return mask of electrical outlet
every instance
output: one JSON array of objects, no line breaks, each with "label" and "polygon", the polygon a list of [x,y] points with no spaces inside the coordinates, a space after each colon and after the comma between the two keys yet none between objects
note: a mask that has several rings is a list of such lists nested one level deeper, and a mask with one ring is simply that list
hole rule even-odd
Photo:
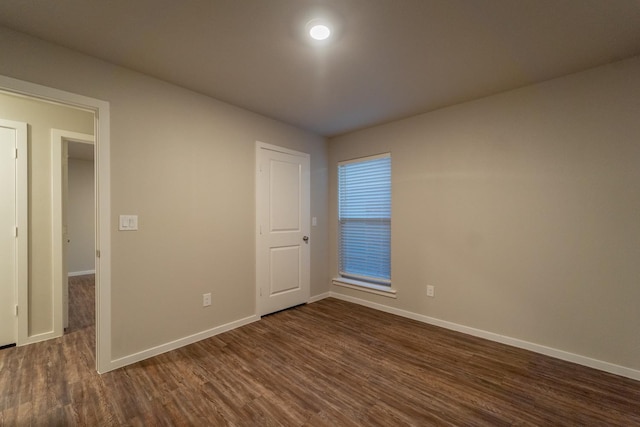
[{"label": "electrical outlet", "polygon": [[203,294],[203,307],[210,306],[211,304],[211,293],[207,293]]},{"label": "electrical outlet", "polygon": [[431,285],[427,285],[427,296],[430,297],[435,297],[435,287]]}]

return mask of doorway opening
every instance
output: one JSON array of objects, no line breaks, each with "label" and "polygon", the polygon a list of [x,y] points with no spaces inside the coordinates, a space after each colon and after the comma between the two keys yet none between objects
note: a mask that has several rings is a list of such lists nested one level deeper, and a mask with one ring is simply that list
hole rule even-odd
[{"label": "doorway opening", "polygon": [[65,334],[91,327],[95,325],[95,191],[95,184],[94,145],[92,140],[86,139],[82,141],[69,140],[67,148],[67,190],[66,223],[67,239],[63,244],[66,249],[66,261],[67,281],[66,294],[63,288],[63,310]]},{"label": "doorway opening", "polygon": [[57,328],[60,334],[85,327],[94,325],[95,321],[89,322],[86,317],[95,316],[95,311],[91,306],[94,300],[96,254],[95,235],[95,139],[93,135],[58,129],[52,129],[51,134],[52,158],[52,239],[55,245],[53,264],[55,293],[61,293],[61,298],[56,300],[57,310],[61,312],[62,318],[56,316]]},{"label": "doorway opening", "polygon": [[[90,113],[93,118],[92,126],[95,137],[93,174],[95,178],[95,202],[93,212],[93,223],[95,228],[93,253],[95,269],[95,338],[91,337],[96,349],[95,355],[97,371],[101,373],[112,370],[110,326],[111,321],[110,242],[110,179],[109,166],[110,162],[109,135],[109,106],[107,102],[3,76],[0,76],[0,93],[49,105],[57,105]],[[55,306],[62,307],[62,292],[56,292],[50,284],[51,294],[34,292],[36,277],[29,277],[28,284],[17,291],[26,298],[19,299],[19,306],[17,311],[18,347],[62,335],[63,317],[63,309],[56,310]],[[54,265],[54,257],[62,257],[63,252],[59,250],[63,241],[55,238],[52,220],[49,220],[49,244],[44,246],[36,246],[31,240],[28,245],[30,263],[34,258],[34,251],[48,252],[50,265]],[[34,212],[53,212],[53,200],[49,198],[47,207],[43,208],[31,198],[28,209],[30,214],[29,228],[36,227],[32,218]],[[53,151],[49,144],[48,156],[43,154],[43,158],[49,159],[49,165],[45,169],[52,178],[50,165],[55,164],[50,161]],[[29,174],[36,169],[33,163],[36,159],[30,153],[29,164]],[[41,304],[42,294],[50,297],[50,304]],[[38,311],[39,306],[49,306],[48,310]],[[29,192],[33,192],[32,182],[29,182]],[[30,148],[34,148],[30,139]],[[30,128],[30,138],[33,136]],[[50,144],[51,132],[48,139]],[[51,184],[50,189],[56,188]]]}]

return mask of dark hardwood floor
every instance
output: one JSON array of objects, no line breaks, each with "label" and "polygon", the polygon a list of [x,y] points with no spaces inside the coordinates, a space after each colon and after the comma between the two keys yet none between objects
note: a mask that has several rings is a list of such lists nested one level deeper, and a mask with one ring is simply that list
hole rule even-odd
[{"label": "dark hardwood floor", "polygon": [[86,308],[70,315],[70,326],[64,338],[0,351],[0,425],[66,426],[71,425],[101,426],[108,425],[157,426],[189,425],[283,426],[510,425],[601,425],[640,426],[640,383],[591,369],[387,314],[331,298],[269,316],[255,323],[101,376],[94,369],[93,285],[86,282],[72,285],[72,303]]},{"label": "dark hardwood floor", "polygon": [[95,326],[95,279],[94,275],[84,275],[82,276],[69,277],[69,325],[64,333],[69,333],[89,327]]}]

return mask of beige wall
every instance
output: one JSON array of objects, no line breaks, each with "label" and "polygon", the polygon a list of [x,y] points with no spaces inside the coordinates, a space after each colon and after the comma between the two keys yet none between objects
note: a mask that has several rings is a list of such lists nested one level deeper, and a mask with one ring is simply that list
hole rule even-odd
[{"label": "beige wall", "polygon": [[52,249],[51,186],[51,129],[55,128],[89,134],[94,134],[94,114],[58,105],[0,93],[0,118],[24,122],[28,123],[28,147],[29,228],[29,335],[35,335],[53,330],[52,293]]},{"label": "beige wall", "polygon": [[[119,358],[255,314],[255,222],[254,161],[256,140],[309,153],[311,157],[311,214],[318,217],[318,226],[312,229],[311,295],[327,292],[329,279],[327,235],[327,150],[324,138],[192,92],[0,27],[1,74],[100,99],[110,102],[111,122],[112,272],[112,359]],[[117,232],[117,219],[120,214],[139,214],[139,232]],[[212,292],[212,306],[204,309],[201,303],[204,292]]]},{"label": "beige wall", "polygon": [[[392,282],[399,295],[396,300],[333,286],[332,291],[634,369],[640,369],[640,261],[640,56],[633,59],[491,97],[334,138],[329,140],[331,236],[331,273],[336,274],[336,163],[341,160],[388,151],[392,152]],[[426,297],[426,284],[435,285],[436,298]]]},{"label": "beige wall", "polygon": [[67,255],[67,269],[69,273],[85,272],[95,270],[95,222],[94,207],[95,203],[94,196],[94,162],[90,160],[68,158],[68,193],[67,216],[68,237],[69,241]]}]

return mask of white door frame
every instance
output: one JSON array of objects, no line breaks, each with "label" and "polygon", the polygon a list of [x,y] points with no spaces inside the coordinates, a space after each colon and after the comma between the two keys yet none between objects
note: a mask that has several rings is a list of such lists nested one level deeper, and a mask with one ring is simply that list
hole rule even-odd
[{"label": "white door frame", "polygon": [[28,318],[28,236],[29,232],[28,223],[28,158],[27,123],[1,119],[0,124],[9,128],[15,129],[17,134],[16,143],[17,154],[15,168],[15,191],[16,213],[15,217],[17,233],[16,240],[16,250],[15,269],[16,279],[14,283],[14,304],[25,309],[18,309],[16,323],[17,327],[14,333],[17,345],[21,345],[21,333]]},{"label": "white door frame", "polygon": [[51,145],[52,149],[51,164],[52,192],[52,246],[53,288],[53,304],[54,326],[53,335],[57,337],[62,335],[67,324],[68,304],[65,304],[65,295],[68,291],[68,271],[64,264],[66,248],[63,226],[63,148],[65,142],[76,142],[94,145],[96,140],[92,135],[58,129],[51,129]]},{"label": "white door frame", "polygon": [[[260,292],[261,278],[260,274],[264,273],[260,267],[260,255],[261,245],[259,240],[260,229],[261,225],[260,210],[261,199],[260,186],[261,173],[260,168],[261,150],[265,149],[295,156],[306,157],[310,160],[310,154],[297,151],[279,146],[266,143],[260,141],[256,141],[255,150],[255,200],[256,204],[255,215],[256,226],[255,233],[255,255],[256,259],[255,266],[256,306],[256,316],[262,316],[264,309]],[[308,301],[309,294],[305,295]],[[310,272],[310,264],[309,266],[309,274]],[[309,279],[309,287],[310,285],[310,277]]]},{"label": "white door frame", "polygon": [[[0,90],[37,99],[82,109],[93,112],[95,117],[94,123],[95,147],[96,158],[95,162],[96,180],[96,272],[96,369],[100,374],[116,368],[111,361],[111,240],[110,226],[111,220],[110,187],[110,107],[108,102],[0,75]],[[34,342],[28,334],[28,322],[19,315],[18,324],[18,332],[19,346]],[[19,299],[21,294],[27,295],[28,289],[19,289]]]}]

